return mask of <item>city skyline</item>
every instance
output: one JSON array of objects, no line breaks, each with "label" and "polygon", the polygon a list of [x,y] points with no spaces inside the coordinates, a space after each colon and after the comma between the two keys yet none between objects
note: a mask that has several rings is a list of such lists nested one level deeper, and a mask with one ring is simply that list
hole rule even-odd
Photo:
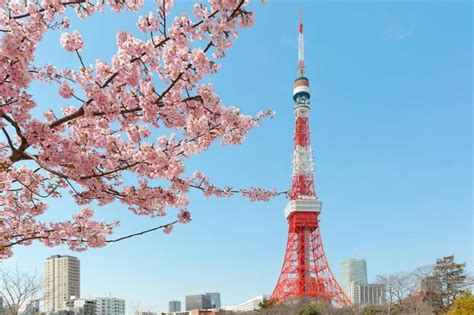
[{"label": "city skyline", "polygon": [[[347,257],[365,257],[370,263],[369,280],[377,274],[408,269],[433,262],[438,257],[454,253],[458,259],[472,265],[468,236],[462,233],[470,228],[469,174],[470,164],[468,110],[470,98],[469,75],[469,32],[464,28],[469,24],[462,5],[433,4],[428,10],[424,5],[400,4],[360,5],[354,13],[350,5],[334,4],[311,5],[307,2],[304,6],[306,28],[307,70],[312,81],[312,140],[316,165],[316,190],[325,204],[322,232],[329,260],[336,277],[340,279],[339,265]],[[287,223],[283,215],[286,198],[278,198],[266,203],[252,203],[237,197],[230,199],[207,199],[193,193],[191,201],[193,220],[189,225],[176,227],[171,236],[158,232],[100,249],[77,253],[61,248],[49,248],[36,244],[29,247],[15,248],[15,255],[3,263],[7,267],[18,266],[29,270],[40,269],[44,258],[54,254],[72,255],[80,258],[83,275],[81,291],[86,296],[104,296],[109,293],[127,300],[127,315],[137,303],[141,309],[166,310],[167,302],[177,297],[202,292],[221,292],[224,305],[235,305],[261,293],[270,294],[276,282],[284,252]],[[213,81],[225,103],[234,104],[250,115],[271,106],[278,115],[249,134],[244,145],[224,148],[214,147],[188,164],[189,171],[202,168],[215,182],[245,187],[253,185],[284,190],[290,186],[291,143],[293,124],[291,92],[294,75],[298,10],[291,5],[276,3],[256,6],[256,26],[243,32],[223,64],[223,69]],[[82,28],[87,45],[111,45],[99,57],[106,58],[115,47],[113,32],[117,27],[132,28],[136,20],[128,15],[118,18],[114,26],[105,26],[94,35],[98,20],[93,18],[80,26],[75,18],[71,19],[72,29]],[[123,222],[116,235],[122,235],[173,220],[172,215],[155,221],[133,217],[119,205],[97,208],[98,217],[108,220],[119,217]],[[53,31],[40,46],[38,57],[40,61],[59,52],[58,33]],[[366,13],[370,17],[349,31],[331,23],[331,17],[340,16],[354,23]],[[77,208],[66,198],[55,203],[53,214],[64,218]],[[437,21],[447,12],[460,16],[438,34]],[[175,6],[178,12],[189,9],[189,2]],[[377,81],[382,72],[391,74],[384,83]],[[46,91],[40,101],[46,101],[50,94]],[[111,13],[100,18],[113,19]],[[72,57],[66,64],[75,65]],[[275,22],[275,16],[286,17]],[[267,81],[260,83],[262,73]]]}]

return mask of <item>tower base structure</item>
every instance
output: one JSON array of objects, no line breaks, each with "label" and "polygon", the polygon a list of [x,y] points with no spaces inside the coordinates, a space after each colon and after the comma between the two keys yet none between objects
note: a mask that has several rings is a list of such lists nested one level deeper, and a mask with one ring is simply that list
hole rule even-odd
[{"label": "tower base structure", "polygon": [[349,306],[353,304],[339,285],[333,275],[329,267],[325,254],[321,238],[319,226],[319,211],[292,211],[288,217],[289,227],[287,243],[283,266],[276,286],[271,296],[271,300],[280,303],[311,298],[328,300],[333,304],[340,306]]}]

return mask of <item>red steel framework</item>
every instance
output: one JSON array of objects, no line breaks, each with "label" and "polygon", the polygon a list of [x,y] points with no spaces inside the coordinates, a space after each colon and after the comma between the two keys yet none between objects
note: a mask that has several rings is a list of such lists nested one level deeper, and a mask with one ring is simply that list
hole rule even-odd
[{"label": "red steel framework", "polygon": [[350,306],[351,302],[333,276],[326,258],[320,234],[318,213],[304,212],[297,211],[288,218],[289,224],[288,237],[283,266],[276,286],[270,299],[280,303],[295,299],[310,298],[319,298],[326,299],[339,306]]},{"label": "red steel framework", "polygon": [[296,122],[294,140],[294,149],[292,183],[290,195],[290,201],[285,211],[289,225],[287,245],[282,269],[276,286],[270,299],[278,303],[282,303],[297,299],[310,298],[326,299],[339,306],[348,306],[352,304],[333,276],[327,261],[321,238],[319,224],[319,216],[321,208],[321,203],[317,198],[314,181],[312,153],[310,144],[309,111],[309,81],[304,75],[303,38],[303,26],[300,21],[299,28],[299,43],[298,76],[294,86],[294,93]]}]

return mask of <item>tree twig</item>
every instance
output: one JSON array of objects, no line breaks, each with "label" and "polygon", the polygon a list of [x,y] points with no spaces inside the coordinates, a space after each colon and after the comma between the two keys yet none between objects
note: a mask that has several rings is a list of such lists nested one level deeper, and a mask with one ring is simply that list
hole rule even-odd
[{"label": "tree twig", "polygon": [[106,240],[107,243],[112,243],[139,236],[155,231],[161,229],[168,227],[166,226],[171,226],[177,223],[179,221],[177,220],[174,221],[164,225],[162,225],[146,230],[136,233],[131,234],[126,236],[121,237],[116,239]]}]

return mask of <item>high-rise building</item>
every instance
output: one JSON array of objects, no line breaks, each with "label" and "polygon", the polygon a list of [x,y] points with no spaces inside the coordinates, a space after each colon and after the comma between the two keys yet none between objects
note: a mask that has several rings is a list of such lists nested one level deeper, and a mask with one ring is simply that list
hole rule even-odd
[{"label": "high-rise building", "polygon": [[73,296],[80,297],[80,262],[78,258],[70,256],[55,255],[46,259],[45,263],[44,282],[44,303],[45,311],[49,312],[61,310],[65,307],[64,303],[69,300]]},{"label": "high-rise building", "polygon": [[181,302],[176,300],[171,300],[173,301],[169,301],[169,312],[180,312],[181,310]]},{"label": "high-rise building", "polygon": [[365,259],[348,259],[343,261],[341,267],[341,276],[342,274],[341,282],[341,286],[348,296],[350,293],[350,286],[352,282],[359,284],[367,284],[367,265]]},{"label": "high-rise building", "polygon": [[221,300],[220,293],[214,292],[210,292],[212,293],[205,293],[210,297],[211,303],[211,308],[218,309],[221,307]]},{"label": "high-rise building", "polygon": [[97,315],[125,315],[125,300],[117,298],[111,297],[108,297],[104,298],[95,298],[96,305]]},{"label": "high-rise building", "polygon": [[200,294],[196,295],[189,295],[185,297],[186,311],[188,311],[196,309],[210,309],[212,308],[210,296],[203,294]]},{"label": "high-rise building", "polygon": [[385,288],[385,284],[361,284],[354,282],[350,282],[348,295],[352,302],[356,305],[381,305],[385,304],[386,299]]}]

